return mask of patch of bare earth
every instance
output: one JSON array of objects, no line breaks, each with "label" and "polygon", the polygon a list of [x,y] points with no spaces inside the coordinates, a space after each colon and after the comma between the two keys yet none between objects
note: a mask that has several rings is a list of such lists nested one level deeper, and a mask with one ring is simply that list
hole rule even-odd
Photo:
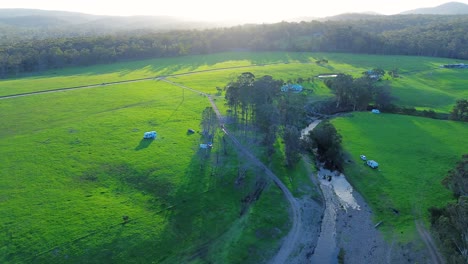
[{"label": "patch of bare earth", "polygon": [[406,244],[402,244],[395,241],[386,241],[374,222],[372,220],[373,214],[371,209],[358,192],[352,192],[360,206],[360,210],[350,209],[346,210],[342,209],[337,212],[337,221],[336,225],[337,231],[337,247],[344,249],[344,263],[349,264],[376,263],[392,264],[395,263],[438,263],[432,261],[429,253],[425,248],[421,248],[420,242],[414,242]]}]

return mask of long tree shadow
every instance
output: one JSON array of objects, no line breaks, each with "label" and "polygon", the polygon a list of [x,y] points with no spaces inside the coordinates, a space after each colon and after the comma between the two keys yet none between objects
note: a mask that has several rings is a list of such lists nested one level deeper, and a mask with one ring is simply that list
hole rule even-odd
[{"label": "long tree shadow", "polygon": [[149,147],[154,140],[152,139],[141,139],[141,142],[140,140],[139,145],[134,149],[137,151],[142,150],[140,149],[145,149],[145,148]]}]

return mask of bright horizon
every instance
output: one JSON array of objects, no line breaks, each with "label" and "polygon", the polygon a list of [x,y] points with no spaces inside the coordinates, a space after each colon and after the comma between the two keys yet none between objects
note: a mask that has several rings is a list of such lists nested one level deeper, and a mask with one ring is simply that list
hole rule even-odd
[{"label": "bright horizon", "polygon": [[[33,0],[16,0],[14,1],[2,1],[0,8],[22,8],[67,11],[98,15],[123,16],[143,15],[154,16],[171,16],[203,21],[210,21],[233,20],[247,22],[274,22],[301,17],[325,17],[344,13],[373,12],[385,15],[390,15],[417,8],[432,7],[446,3],[451,1],[443,0],[381,0],[377,1],[365,0],[346,1],[340,0],[329,0],[319,3],[315,3],[310,0],[293,0],[278,2],[267,0],[237,0],[233,1],[213,0],[177,0],[163,1],[139,0],[127,1],[93,0],[45,0],[41,1]],[[468,5],[468,0],[457,1]]]}]

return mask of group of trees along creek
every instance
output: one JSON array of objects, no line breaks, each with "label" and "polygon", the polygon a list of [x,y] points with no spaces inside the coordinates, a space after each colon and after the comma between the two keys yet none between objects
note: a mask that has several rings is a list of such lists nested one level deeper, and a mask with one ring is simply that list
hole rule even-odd
[{"label": "group of trees along creek", "polygon": [[87,65],[135,59],[166,57],[194,54],[204,54],[235,50],[276,51],[347,52],[372,54],[437,56],[464,59],[468,59],[468,16],[399,15],[401,16],[363,16],[341,21],[317,21],[294,23],[283,22],[274,24],[250,25],[202,30],[182,30],[166,32],[153,32],[147,30],[117,33],[110,35],[69,37],[73,34],[65,34],[62,38],[53,33],[49,39],[10,38],[0,42],[0,77],[6,77],[24,72],[39,71],[67,66]]},{"label": "group of trees along creek", "polygon": [[388,108],[391,104],[392,99],[390,86],[384,85],[376,86],[377,82],[385,73],[385,71],[381,69],[375,69],[368,72],[365,72],[363,76],[359,78],[354,78],[350,75],[342,74],[338,74],[337,77],[325,81],[326,85],[332,90],[335,96],[336,104],[336,109],[352,110],[353,111],[366,110],[371,102],[375,102],[378,107],[382,109]]},{"label": "group of trees along creek", "polygon": [[291,167],[300,159],[300,152],[304,150],[311,152],[317,151],[319,160],[323,162],[327,168],[342,170],[342,162],[341,137],[330,123],[325,121],[310,133],[301,139],[301,130],[306,124],[306,113],[307,99],[305,94],[291,91],[282,92],[281,88],[284,84],[283,80],[276,80],[270,76],[265,76],[257,78],[251,72],[245,72],[226,85],[225,90],[226,101],[231,110],[232,115],[238,122],[240,133],[247,133],[251,126],[260,132],[262,144],[268,157],[272,156],[275,151],[275,144],[279,135],[284,143],[285,161],[286,166]]}]

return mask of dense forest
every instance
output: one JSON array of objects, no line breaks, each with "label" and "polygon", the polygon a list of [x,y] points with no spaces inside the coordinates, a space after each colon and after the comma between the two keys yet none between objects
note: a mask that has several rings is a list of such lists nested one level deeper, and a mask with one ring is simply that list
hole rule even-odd
[{"label": "dense forest", "polygon": [[149,30],[139,30],[103,35],[90,35],[71,37],[63,37],[59,34],[43,39],[11,38],[7,41],[0,42],[0,78],[14,76],[24,72],[32,72],[69,66],[99,64],[127,60],[213,53],[234,50],[277,51],[346,52],[371,54],[432,56],[462,59],[468,59],[468,15],[452,16],[430,15],[398,15],[394,16],[354,16],[326,21],[296,22],[284,22],[273,24],[248,25],[200,30],[177,30],[166,32],[157,32]]}]

